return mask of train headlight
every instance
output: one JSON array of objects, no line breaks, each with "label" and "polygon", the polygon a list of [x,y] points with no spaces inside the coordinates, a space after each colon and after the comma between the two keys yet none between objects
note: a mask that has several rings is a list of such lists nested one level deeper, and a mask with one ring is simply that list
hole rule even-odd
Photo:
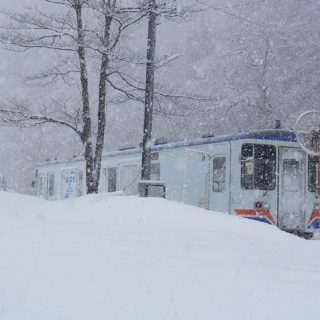
[{"label": "train headlight", "polygon": [[258,209],[262,209],[263,207],[263,203],[259,201],[255,202],[255,208]]},{"label": "train headlight", "polygon": [[269,207],[267,203],[265,202],[260,201],[256,201],[255,204],[255,209],[257,210],[268,209]]}]

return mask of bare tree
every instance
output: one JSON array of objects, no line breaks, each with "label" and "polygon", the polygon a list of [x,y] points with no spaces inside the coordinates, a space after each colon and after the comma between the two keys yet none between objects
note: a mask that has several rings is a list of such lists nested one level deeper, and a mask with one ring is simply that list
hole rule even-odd
[{"label": "bare tree", "polygon": [[[115,68],[117,61],[125,59],[117,55],[116,48],[125,30],[143,18],[147,14],[135,8],[125,7],[118,4],[118,0],[44,0],[50,4],[60,8],[56,11],[44,10],[37,7],[30,7],[23,13],[2,12],[9,19],[9,23],[1,28],[0,40],[8,49],[23,51],[40,48],[70,56],[78,61],[72,68],[55,68],[41,74],[37,77],[48,79],[64,79],[72,73],[79,74],[81,93],[81,107],[77,108],[70,113],[66,108],[49,108],[45,106],[36,112],[30,104],[14,101],[0,110],[1,122],[15,124],[22,126],[52,123],[65,126],[73,130],[79,137],[84,147],[84,154],[86,165],[86,179],[87,193],[97,193],[99,185],[101,161],[105,137],[107,83],[113,88],[118,89],[111,80],[112,75],[121,75]],[[88,58],[89,53],[99,58],[100,63],[97,114],[94,117],[89,95]],[[97,122],[97,132],[94,136],[93,127],[93,122]],[[94,23],[88,23],[85,19],[95,21]]]},{"label": "bare tree", "polygon": [[254,69],[256,74],[254,81],[256,88],[256,96],[253,102],[249,98],[247,102],[249,107],[253,108],[256,118],[256,124],[257,128],[261,129],[272,126],[274,121],[272,121],[275,113],[274,107],[272,104],[271,96],[273,87],[276,83],[272,76],[271,72],[275,62],[273,51],[271,34],[261,29],[258,34],[253,35],[251,38],[256,37],[254,43],[258,43],[260,44],[257,48],[250,52],[246,52],[248,63],[248,68]]},{"label": "bare tree", "polygon": [[[157,22],[161,16],[170,17],[176,17],[183,14],[183,12],[178,10],[176,1],[149,0],[144,1],[148,15],[147,49],[145,89],[144,105],[145,103],[142,149],[141,180],[150,180],[151,168],[151,149],[152,127],[154,108],[154,97],[160,108],[161,106],[159,97],[174,100],[180,100],[184,98],[192,99],[192,97],[174,95],[167,93],[161,93],[158,91],[155,92],[155,72],[157,68],[175,59],[176,57],[172,56],[156,64],[156,42]],[[185,8],[186,12],[191,12],[190,8]]]},{"label": "bare tree", "polygon": [[[120,50],[118,45],[126,30],[147,16],[154,16],[153,29],[151,37],[155,39],[157,17],[174,18],[191,10],[187,7],[183,10],[178,10],[175,1],[154,0],[154,5],[151,9],[147,1],[133,1],[133,6],[123,6],[116,0],[43,0],[58,10],[46,10],[35,7],[30,7],[22,13],[1,12],[9,19],[9,23],[3,27],[0,36],[0,41],[11,50],[26,51],[39,48],[59,53],[60,63],[28,78],[32,80],[43,80],[48,84],[61,80],[65,83],[74,85],[75,75],[78,75],[81,100],[80,106],[68,105],[66,101],[52,101],[35,111],[33,104],[15,99],[10,101],[9,106],[3,107],[0,111],[0,120],[4,123],[16,124],[22,126],[52,123],[65,126],[73,130],[79,137],[84,147],[84,154],[86,165],[86,177],[87,193],[98,193],[101,167],[101,160],[105,141],[106,109],[108,93],[116,91],[121,94],[112,101],[122,103],[132,99],[142,103],[146,102],[149,111],[154,109],[149,107],[151,102],[150,72],[166,65],[176,59],[179,55],[173,55],[162,58],[156,59],[154,53],[155,47],[147,52],[153,51],[153,58],[148,54],[147,59],[126,54]],[[190,96],[182,94],[170,93],[159,86],[154,91],[156,107],[155,111],[159,113],[167,112],[162,108],[163,100],[175,105],[183,101],[203,101],[201,97]],[[93,57],[100,60],[98,92],[98,101],[96,109],[92,105],[88,73],[88,65]],[[128,74],[123,66],[128,63],[143,67],[147,66],[147,81],[146,85]],[[143,138],[146,147],[151,138],[152,121],[148,123],[147,138]]]},{"label": "bare tree", "polygon": [[276,79],[279,79],[279,68],[276,55],[281,42],[270,30],[261,28],[254,30],[245,28],[239,34],[237,29],[235,44],[234,42],[235,51],[231,59],[235,64],[233,69],[229,69],[229,79],[231,86],[239,97],[240,103],[236,105],[235,116],[238,122],[240,122],[238,113],[239,109],[243,110],[242,113],[246,119],[242,119],[245,126],[249,122],[252,127],[256,129],[264,129],[273,127],[276,119],[279,117],[279,106],[274,104],[274,91],[277,83]]}]

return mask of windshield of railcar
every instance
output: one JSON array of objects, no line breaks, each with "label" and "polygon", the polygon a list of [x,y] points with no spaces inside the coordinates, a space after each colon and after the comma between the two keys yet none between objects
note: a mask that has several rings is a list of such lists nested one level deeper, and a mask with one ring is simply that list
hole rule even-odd
[{"label": "windshield of railcar", "polygon": [[272,145],[252,144],[246,144],[248,143],[242,145],[241,152],[241,185],[243,189],[251,189],[270,190],[274,190],[276,186],[276,147]]}]

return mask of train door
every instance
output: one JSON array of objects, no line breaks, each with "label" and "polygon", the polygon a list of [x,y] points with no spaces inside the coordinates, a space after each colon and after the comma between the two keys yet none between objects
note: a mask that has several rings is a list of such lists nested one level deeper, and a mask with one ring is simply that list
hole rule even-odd
[{"label": "train door", "polygon": [[56,191],[55,180],[55,176],[53,172],[47,174],[47,199],[52,200],[56,198]]},{"label": "train door", "polygon": [[181,202],[192,205],[207,209],[209,209],[208,205],[209,203],[208,193],[209,189],[209,168],[211,155],[210,155],[200,150],[187,149],[186,152],[185,165],[182,186]]},{"label": "train door", "polygon": [[211,158],[210,165],[210,172],[209,195],[209,206],[210,210],[226,213],[230,212],[229,211],[229,179],[230,175],[229,170],[230,166],[229,164],[230,160],[227,155],[223,154],[219,155],[216,155]]},{"label": "train door", "polygon": [[279,192],[278,221],[278,227],[286,229],[291,229],[304,230],[305,218],[304,210],[305,196],[305,157],[302,151],[292,148],[281,147],[279,150],[279,186],[278,184]]},{"label": "train door", "polygon": [[117,189],[117,177],[118,167],[116,166],[112,167],[103,167],[101,171],[99,187],[99,192],[103,193],[106,192],[115,192]]},{"label": "train door", "polygon": [[312,231],[316,231],[314,230],[320,231],[320,212],[319,208],[317,204],[316,191],[316,158],[318,157],[308,155],[308,162],[306,190],[306,205],[305,209],[306,215],[306,229]]},{"label": "train door", "polygon": [[134,195],[138,194],[138,182],[140,179],[141,172],[140,167],[138,164],[131,163],[125,162],[120,162],[119,167],[120,165],[120,178],[119,182],[120,186],[120,190],[122,190],[128,195]]},{"label": "train door", "polygon": [[41,172],[38,176],[37,187],[37,196],[38,196],[45,199],[47,198],[47,175],[42,173]]}]

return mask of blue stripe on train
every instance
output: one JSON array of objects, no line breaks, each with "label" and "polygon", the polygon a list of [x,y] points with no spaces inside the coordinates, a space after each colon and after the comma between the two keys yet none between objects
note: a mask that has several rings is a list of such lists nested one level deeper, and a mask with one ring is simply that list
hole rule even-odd
[{"label": "blue stripe on train", "polygon": [[246,216],[248,217],[244,216],[245,218],[258,221],[261,222],[269,224],[272,224],[267,218],[263,217],[259,216],[261,217],[256,216],[258,217],[252,217]]},{"label": "blue stripe on train", "polygon": [[320,229],[320,218],[316,218],[310,223],[309,223],[307,228],[310,229]]}]

